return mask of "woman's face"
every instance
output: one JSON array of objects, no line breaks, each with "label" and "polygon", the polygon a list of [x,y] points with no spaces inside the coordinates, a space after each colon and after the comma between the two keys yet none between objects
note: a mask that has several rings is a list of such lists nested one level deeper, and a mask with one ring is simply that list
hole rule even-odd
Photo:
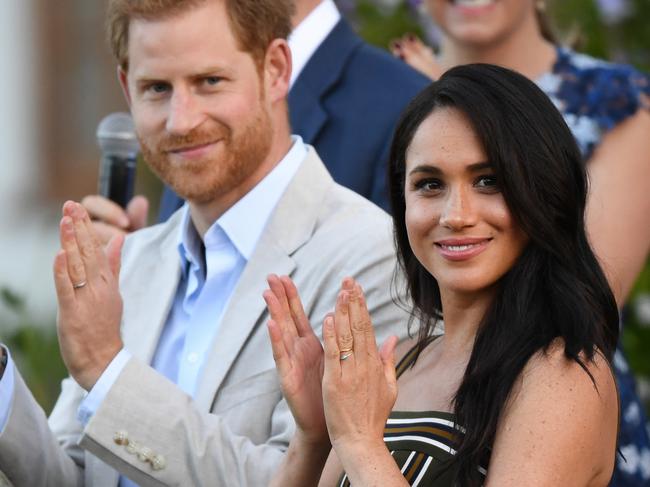
[{"label": "woman's face", "polygon": [[421,124],[414,136],[406,156],[405,199],[406,207],[405,220],[410,245],[417,259],[437,281],[442,292],[475,293],[490,289],[513,265],[527,244],[528,238],[515,222],[500,191],[498,179],[472,126],[464,114],[454,108],[442,108],[435,111]]},{"label": "woman's face", "polygon": [[497,44],[525,25],[535,25],[537,21],[535,13],[534,0],[427,0],[428,10],[434,21],[451,41],[463,45],[477,47],[486,47]]}]

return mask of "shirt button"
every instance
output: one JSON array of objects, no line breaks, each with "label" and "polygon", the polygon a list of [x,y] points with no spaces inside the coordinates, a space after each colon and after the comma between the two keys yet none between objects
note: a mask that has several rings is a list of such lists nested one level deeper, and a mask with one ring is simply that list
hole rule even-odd
[{"label": "shirt button", "polygon": [[194,364],[198,362],[199,357],[197,353],[193,352],[188,355],[187,359],[189,363]]}]

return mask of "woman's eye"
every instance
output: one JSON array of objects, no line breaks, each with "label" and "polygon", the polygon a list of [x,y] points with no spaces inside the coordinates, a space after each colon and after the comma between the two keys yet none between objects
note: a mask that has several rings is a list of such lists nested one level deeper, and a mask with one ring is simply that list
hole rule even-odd
[{"label": "woman's eye", "polygon": [[442,184],[440,180],[434,179],[422,179],[424,180],[417,181],[414,186],[416,190],[427,192],[432,192],[440,190],[442,188]]},{"label": "woman's eye", "polygon": [[493,190],[498,190],[498,184],[497,177],[493,175],[488,176],[482,176],[478,178],[475,185],[480,188],[483,188]]}]

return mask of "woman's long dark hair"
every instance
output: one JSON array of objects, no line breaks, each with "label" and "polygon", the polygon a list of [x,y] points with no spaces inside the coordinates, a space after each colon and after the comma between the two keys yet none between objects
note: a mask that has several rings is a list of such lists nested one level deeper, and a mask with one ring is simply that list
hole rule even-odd
[{"label": "woman's long dark hair", "polygon": [[405,222],[405,164],[410,144],[421,123],[434,111],[447,107],[459,110],[468,117],[496,174],[504,199],[514,219],[530,239],[522,254],[498,284],[496,294],[479,327],[467,368],[454,400],[455,420],[467,430],[459,444],[453,465],[461,486],[479,485],[477,467],[493,444],[500,415],[515,381],[531,357],[540,350],[547,350],[557,337],[563,340],[566,357],[579,363],[591,377],[584,361],[592,361],[596,349],[611,361],[618,338],[618,311],[612,292],[587,240],[584,217],[587,192],[587,181],[581,156],[572,134],[552,102],[535,84],[523,76],[507,69],[484,64],[454,67],[417,96],[402,115],[393,141],[389,170],[390,193],[399,262],[406,275],[408,290],[415,306],[414,315],[421,321],[418,336],[421,351],[443,311],[437,282],[416,258],[409,244]]}]

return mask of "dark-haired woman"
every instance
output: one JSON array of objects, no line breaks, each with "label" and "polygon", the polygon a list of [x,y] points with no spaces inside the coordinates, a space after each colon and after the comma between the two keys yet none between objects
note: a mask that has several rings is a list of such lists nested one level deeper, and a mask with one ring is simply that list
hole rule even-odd
[{"label": "dark-haired woman", "polygon": [[[406,36],[393,44],[393,53],[434,79],[451,66],[480,62],[496,64],[515,70],[534,80],[560,110],[578,142],[590,179],[586,224],[592,246],[604,269],[620,308],[626,302],[634,283],[646,261],[650,247],[650,137],[650,77],[626,65],[610,63],[581,54],[560,45],[554,35],[546,10],[547,0],[470,0],[454,2],[447,0],[423,0],[428,13],[441,32],[440,48],[437,55],[414,36]],[[618,456],[612,487],[650,486],[650,442],[648,425],[643,406],[636,395],[634,380],[620,347],[613,362],[621,399],[621,423],[619,445],[622,455]]]},{"label": "dark-haired woman", "polygon": [[[587,187],[581,156],[569,129],[545,94],[524,76],[490,65],[471,65],[451,69],[415,99],[403,115],[396,132],[391,155],[390,186],[398,254],[419,325],[417,340],[400,346],[405,355],[395,370],[393,360],[394,338],[377,351],[361,288],[349,279],[344,281],[334,312],[323,324],[324,353],[305,318],[297,293],[289,278],[270,277],[265,297],[271,316],[269,331],[283,390],[297,422],[297,431],[274,485],[433,486],[607,486],[614,466],[618,411],[616,387],[610,367],[619,331],[615,299],[588,242],[583,225]],[[445,323],[444,335],[437,336],[433,330],[441,317]]]}]

